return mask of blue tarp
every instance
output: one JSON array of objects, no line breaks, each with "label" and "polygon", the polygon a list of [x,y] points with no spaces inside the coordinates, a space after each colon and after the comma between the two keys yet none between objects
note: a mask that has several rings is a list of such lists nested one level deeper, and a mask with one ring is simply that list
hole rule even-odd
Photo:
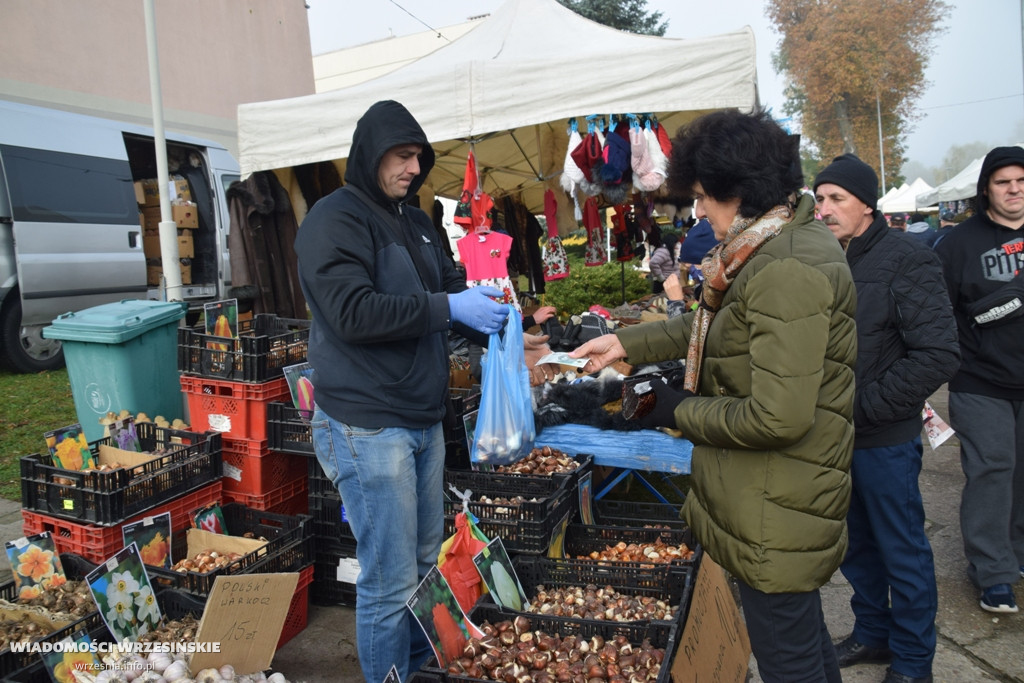
[{"label": "blue tarp", "polygon": [[643,430],[626,432],[613,430],[603,430],[590,426],[570,423],[562,425],[544,427],[535,442],[536,447],[547,445],[572,455],[581,454],[592,454],[596,465],[652,472],[662,472],[676,474],[689,474],[691,466],[692,443],[686,439],[674,437],[657,430]]}]

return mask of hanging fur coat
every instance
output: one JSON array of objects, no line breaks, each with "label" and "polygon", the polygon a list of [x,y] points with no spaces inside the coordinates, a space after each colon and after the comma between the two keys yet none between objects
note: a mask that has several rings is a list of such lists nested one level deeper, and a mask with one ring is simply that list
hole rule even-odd
[{"label": "hanging fur coat", "polygon": [[255,172],[247,180],[234,182],[227,191],[230,217],[229,247],[232,287],[228,296],[239,299],[239,310],[247,310],[250,306],[254,314],[270,313],[287,318],[307,319],[306,304],[299,285],[296,257],[293,246],[298,229],[288,195],[272,172]]}]

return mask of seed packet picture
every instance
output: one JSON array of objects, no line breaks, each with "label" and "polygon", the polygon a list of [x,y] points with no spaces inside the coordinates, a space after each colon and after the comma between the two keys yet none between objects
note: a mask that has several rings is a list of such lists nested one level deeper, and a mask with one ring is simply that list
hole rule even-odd
[{"label": "seed packet picture", "polygon": [[473,561],[492,596],[496,604],[500,607],[517,611],[522,611],[524,604],[530,604],[520,583],[500,537],[494,537],[486,547],[473,557]]},{"label": "seed packet picture", "polygon": [[133,642],[140,636],[156,628],[161,618],[161,613],[154,594],[150,580],[140,557],[138,548],[133,542],[87,574],[85,578],[89,585],[101,616],[117,643],[127,638]]},{"label": "seed packet picture", "polygon": [[29,536],[5,543],[6,552],[12,569],[12,573],[18,593],[18,599],[27,601],[39,596],[46,590],[56,588],[66,583],[66,576],[50,532],[46,531],[39,534]]},{"label": "seed packet picture", "polygon": [[145,565],[170,569],[173,563],[171,552],[171,520],[170,511],[153,517],[147,517],[140,521],[126,524],[122,527],[123,543],[125,547],[135,543],[139,550],[139,554],[142,561]]},{"label": "seed packet picture", "polygon": [[94,651],[90,647],[92,640],[86,631],[80,630],[60,641],[66,645],[77,644],[76,648],[64,647],[57,651],[45,652],[40,653],[45,667],[54,683],[64,683],[81,679],[72,676],[72,672],[82,672],[93,676],[97,675],[105,668]]},{"label": "seed packet picture", "polygon": [[470,622],[458,603],[447,582],[436,566],[432,566],[413,595],[408,599],[407,604],[423,630],[434,651],[436,658],[444,667],[459,658],[470,638],[483,636],[482,632]]},{"label": "seed packet picture", "polygon": [[287,381],[294,406],[302,419],[307,421],[311,419],[315,402],[313,385],[312,381],[313,367],[307,362],[283,367],[283,373]]},{"label": "seed packet picture", "polygon": [[54,466],[70,470],[78,471],[90,469],[95,469],[95,462],[80,423],[77,423],[43,433]]}]

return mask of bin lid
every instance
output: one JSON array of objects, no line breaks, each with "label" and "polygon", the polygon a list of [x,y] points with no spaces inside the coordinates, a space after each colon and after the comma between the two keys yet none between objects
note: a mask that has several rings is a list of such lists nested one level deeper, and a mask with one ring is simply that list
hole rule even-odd
[{"label": "bin lid", "polygon": [[125,342],[153,329],[181,319],[187,311],[187,304],[183,302],[169,302],[146,300],[124,300],[97,306],[79,311],[62,314],[52,321],[51,325],[43,328],[43,337],[52,339],[104,343],[108,344]]}]

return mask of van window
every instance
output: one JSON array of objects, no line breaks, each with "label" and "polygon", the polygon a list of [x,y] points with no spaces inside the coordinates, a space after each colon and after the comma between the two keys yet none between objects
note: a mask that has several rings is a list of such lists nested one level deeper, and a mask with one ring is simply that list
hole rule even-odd
[{"label": "van window", "polygon": [[0,145],[0,156],[3,160],[14,221],[108,224],[139,224],[139,218],[128,160],[120,160],[4,145]]}]

